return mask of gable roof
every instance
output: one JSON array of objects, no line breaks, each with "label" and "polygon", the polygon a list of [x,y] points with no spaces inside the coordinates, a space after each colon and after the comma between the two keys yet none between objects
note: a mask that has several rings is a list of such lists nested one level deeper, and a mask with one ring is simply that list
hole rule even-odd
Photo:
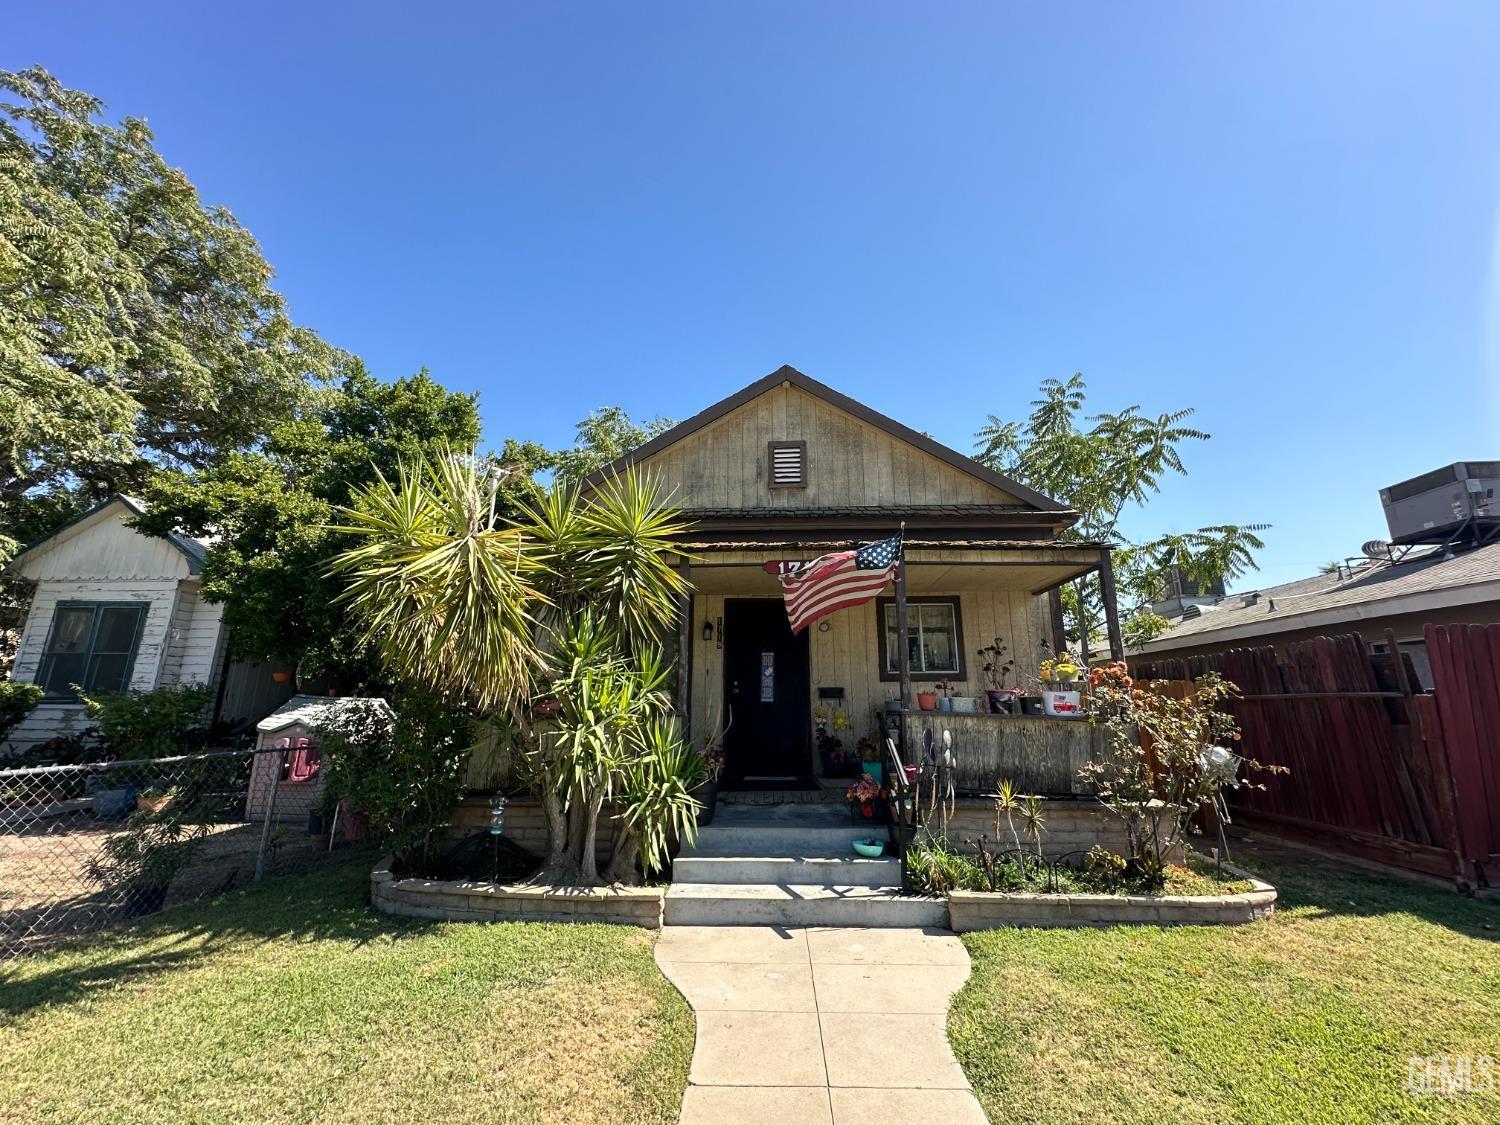
[{"label": "gable roof", "polygon": [[594,485],[680,441],[778,386],[789,384],[912,446],[960,471],[1013,496],[1038,510],[1053,512],[1068,511],[1065,506],[1033,490],[809,377],[791,366],[785,365],[630,451],[587,477],[585,484]]},{"label": "gable roof", "polygon": [[1318,575],[1251,592],[1230,594],[1211,605],[1199,606],[1193,615],[1176,618],[1170,630],[1131,651],[1149,654],[1299,630],[1387,617],[1397,614],[1500,600],[1500,542],[1445,558],[1440,550],[1395,565],[1377,561],[1346,575]]},{"label": "gable roof", "polygon": [[[140,517],[146,515],[146,507],[142,501],[121,494],[117,494],[99,502],[52,531],[28,544],[4,566],[8,571],[23,558],[37,551],[72,529],[115,505],[123,506],[132,516]],[[202,541],[171,531],[164,539],[187,559],[189,574],[197,575],[201,573],[207,553],[207,545]]]}]

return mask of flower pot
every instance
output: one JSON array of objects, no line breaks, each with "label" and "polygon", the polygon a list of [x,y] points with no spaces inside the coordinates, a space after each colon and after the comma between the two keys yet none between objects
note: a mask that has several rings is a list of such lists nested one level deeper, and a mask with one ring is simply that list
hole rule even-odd
[{"label": "flower pot", "polygon": [[976,713],[978,709],[975,697],[960,696],[951,698],[952,710],[957,713]]},{"label": "flower pot", "polygon": [[857,839],[852,842],[852,847],[857,854],[865,858],[879,858],[885,854],[885,842],[872,837],[867,839]]},{"label": "flower pot", "polygon": [[698,823],[701,827],[713,823],[720,786],[718,778],[705,783],[700,799],[703,807],[698,816]]},{"label": "flower pot", "polygon": [[292,675],[290,671],[275,671],[270,674],[274,683],[287,683],[291,681]]},{"label": "flower pot", "polygon": [[938,697],[936,692],[917,692],[917,700],[919,709],[923,711],[933,711],[937,709],[938,705]]},{"label": "flower pot", "polygon": [[1040,717],[1044,714],[1043,700],[1041,696],[1023,696],[1018,701],[1021,709],[1020,713],[1025,716]]},{"label": "flower pot", "polygon": [[101,819],[112,820],[124,819],[136,806],[136,791],[132,786],[114,789],[99,789],[92,794],[93,802],[92,808],[95,816]]},{"label": "flower pot", "polygon": [[825,750],[819,752],[822,766],[822,776],[830,779],[854,778],[858,776],[858,761],[851,752],[842,750]]},{"label": "flower pot", "polygon": [[1012,714],[1012,702],[1013,698],[1009,693],[1002,690],[987,690],[986,695],[990,712],[996,714]]},{"label": "flower pot", "polygon": [[1083,713],[1081,693],[1075,690],[1044,691],[1042,698],[1044,713],[1047,717],[1076,719],[1082,717]]},{"label": "flower pot", "polygon": [[885,825],[890,824],[890,817],[888,805],[884,800],[861,801],[850,801],[851,817],[854,822],[860,824]]},{"label": "flower pot", "polygon": [[938,699],[937,710],[944,712],[949,712],[953,710],[953,700],[947,696],[943,696]]},{"label": "flower pot", "polygon": [[171,805],[176,797],[170,794],[154,797],[137,796],[136,805],[137,810],[153,815],[158,814]]},{"label": "flower pot", "polygon": [[886,713],[899,713],[902,709],[902,701],[898,698],[892,698],[885,701],[885,709]]},{"label": "flower pot", "polygon": [[865,762],[861,764],[862,773],[869,775],[877,785],[882,784],[884,775],[884,768],[882,763],[878,762]]}]

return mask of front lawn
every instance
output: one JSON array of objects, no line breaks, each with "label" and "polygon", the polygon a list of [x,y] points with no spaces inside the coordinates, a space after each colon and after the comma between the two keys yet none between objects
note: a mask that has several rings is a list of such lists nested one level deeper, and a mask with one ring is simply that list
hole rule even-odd
[{"label": "front lawn", "polygon": [[88,943],[0,966],[0,1121],[69,1122],[88,1120],[229,1122],[676,1121],[695,1033],[691,1011],[651,960],[651,933],[603,925],[465,925],[386,918],[368,909],[368,863],[315,875],[280,879]]},{"label": "front lawn", "polygon": [[[1272,920],[1243,927],[1120,927],[1092,930],[999,930],[965,935],[975,970],[950,1011],[950,1041],[993,1121],[1014,1122],[1383,1122],[1399,1120],[1500,1121],[1500,903],[1469,900],[1442,889],[1340,867],[1301,853],[1247,850],[1235,857],[1277,885],[1282,897]],[[1493,1057],[1495,1092],[1453,1098],[1413,1097],[1406,1092],[1410,1057],[1445,1056]]]}]

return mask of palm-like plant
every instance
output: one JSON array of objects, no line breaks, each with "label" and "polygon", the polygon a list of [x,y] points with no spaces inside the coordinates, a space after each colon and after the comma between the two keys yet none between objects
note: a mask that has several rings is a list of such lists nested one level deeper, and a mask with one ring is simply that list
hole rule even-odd
[{"label": "palm-like plant", "polygon": [[[609,479],[588,495],[560,484],[538,497],[518,521],[496,526],[491,498],[495,483],[471,457],[449,456],[401,467],[397,481],[379,480],[359,493],[341,528],[360,539],[335,565],[350,578],[346,598],[368,637],[395,673],[471,703],[513,732],[548,821],[550,847],[539,880],[597,882],[595,845],[603,804],[624,793],[623,850],[617,846],[609,874],[623,878],[621,854],[659,865],[670,835],[692,832],[685,808],[696,807],[678,783],[697,775],[660,726],[670,710],[669,669],[660,645],[691,587],[670,561],[676,536],[685,528],[651,480],[631,474]],[[543,699],[557,701],[557,715],[538,723],[532,705]]]}]

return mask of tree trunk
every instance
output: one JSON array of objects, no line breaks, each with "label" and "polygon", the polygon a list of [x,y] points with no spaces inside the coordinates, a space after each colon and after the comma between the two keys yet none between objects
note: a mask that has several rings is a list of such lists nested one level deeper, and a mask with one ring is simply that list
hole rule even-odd
[{"label": "tree trunk", "polygon": [[584,811],[584,830],[581,851],[579,858],[580,882],[586,885],[592,885],[598,882],[596,849],[598,817],[603,803],[603,793],[595,793],[588,802]]},{"label": "tree trunk", "polygon": [[639,842],[634,832],[623,824],[618,828],[619,836],[605,876],[605,881],[612,884],[635,885],[640,881],[639,862],[640,851]]}]

